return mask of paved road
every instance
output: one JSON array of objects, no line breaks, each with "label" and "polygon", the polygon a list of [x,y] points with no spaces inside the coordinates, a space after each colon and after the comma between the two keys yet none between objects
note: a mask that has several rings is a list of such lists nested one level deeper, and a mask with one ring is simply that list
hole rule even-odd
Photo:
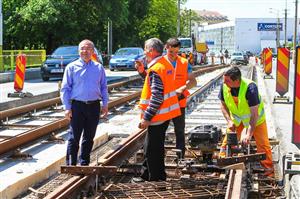
[{"label": "paved road", "polygon": [[[53,78],[46,82],[45,82],[40,79],[30,80],[26,80],[24,83],[24,87],[23,92],[29,92],[33,94],[34,95],[38,95],[55,91],[59,90],[58,89],[58,82],[62,80],[58,78]],[[0,84],[0,103],[6,102],[9,101],[16,100],[16,98],[8,98],[6,94],[14,92],[14,85],[13,81],[8,83],[4,83]],[[135,71],[120,71],[112,72],[106,69],[106,73],[108,78],[108,82],[112,82],[117,80],[120,79],[132,76],[137,74],[137,72]]]}]

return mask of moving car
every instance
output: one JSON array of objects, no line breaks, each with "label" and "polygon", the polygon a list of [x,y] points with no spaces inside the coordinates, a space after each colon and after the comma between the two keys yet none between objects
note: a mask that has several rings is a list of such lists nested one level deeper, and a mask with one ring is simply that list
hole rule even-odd
[{"label": "moving car", "polygon": [[[51,78],[62,78],[63,76],[65,67],[71,62],[79,58],[78,46],[61,46],[56,49],[45,61],[42,65],[41,67],[41,71],[40,71],[43,81],[47,81]],[[95,48],[94,51],[97,58],[102,65],[103,62],[102,57],[100,53]]]},{"label": "moving car", "polygon": [[243,64],[247,65],[248,63],[248,59],[246,55],[245,56],[243,52],[233,52],[231,56],[231,64]]},{"label": "moving car", "polygon": [[111,71],[118,70],[135,70],[135,61],[139,61],[143,62],[146,67],[146,57],[142,48],[138,47],[129,47],[127,48],[121,48],[116,51],[114,55],[113,54],[109,62],[109,68]]}]

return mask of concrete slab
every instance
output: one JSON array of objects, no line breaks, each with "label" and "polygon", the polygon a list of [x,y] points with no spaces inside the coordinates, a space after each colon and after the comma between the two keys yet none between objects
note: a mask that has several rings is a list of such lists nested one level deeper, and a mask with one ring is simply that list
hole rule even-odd
[{"label": "concrete slab", "polygon": [[[27,191],[28,187],[32,186],[43,180],[45,180],[56,173],[60,170],[60,166],[65,164],[65,158],[67,143],[59,144],[43,142],[21,151],[32,155],[32,159],[17,160],[13,159],[0,159],[0,199],[9,199],[13,198],[26,191]],[[94,148],[99,146],[108,140],[108,134],[106,130],[102,122],[98,126],[96,134],[94,141]],[[67,132],[63,132],[58,135],[67,140]]]}]

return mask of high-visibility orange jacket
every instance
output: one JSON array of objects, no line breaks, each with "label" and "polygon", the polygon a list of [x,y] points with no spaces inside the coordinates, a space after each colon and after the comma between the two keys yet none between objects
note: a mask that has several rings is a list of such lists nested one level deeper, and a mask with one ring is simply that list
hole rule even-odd
[{"label": "high-visibility orange jacket", "polygon": [[181,113],[179,105],[177,96],[175,91],[176,91],[174,80],[174,75],[175,71],[172,65],[165,59],[161,56],[154,65],[150,66],[147,73],[141,95],[139,106],[142,111],[141,117],[143,117],[144,112],[149,105],[151,97],[151,91],[149,73],[150,75],[151,71],[156,72],[160,77],[162,81],[164,89],[163,88],[164,96],[164,100],[154,117],[151,120],[151,124],[160,123],[171,119],[180,115]]},{"label": "high-visibility orange jacket", "polygon": [[[177,89],[185,85],[186,85],[186,81],[188,80],[188,61],[187,59],[180,56],[178,56],[176,61],[175,74],[174,78],[175,80],[175,85],[176,89]],[[179,104],[181,108],[185,108],[186,106],[186,100],[187,98],[190,94],[188,90],[187,89],[182,93],[184,96],[184,98],[180,100],[179,99]],[[167,56],[164,56],[166,60],[168,60]]]}]

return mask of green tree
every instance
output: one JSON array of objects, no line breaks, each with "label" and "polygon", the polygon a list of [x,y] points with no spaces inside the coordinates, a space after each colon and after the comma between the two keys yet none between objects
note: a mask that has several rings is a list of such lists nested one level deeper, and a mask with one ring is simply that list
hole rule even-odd
[{"label": "green tree", "polygon": [[195,11],[188,9],[184,8],[186,9],[181,10],[181,15],[180,13],[181,19],[180,27],[181,36],[189,37],[190,35],[190,31],[193,31],[191,30],[190,29],[190,23],[193,24],[193,22],[197,22],[201,20],[200,19]]},{"label": "green tree", "polygon": [[128,11],[126,1],[112,0],[93,0],[29,0],[25,1],[17,0],[4,0],[4,10],[8,10],[10,12],[4,14],[5,27],[4,32],[4,39],[5,46],[9,46],[9,48],[30,48],[46,48],[48,53],[58,46],[61,45],[68,44],[77,45],[79,41],[87,37],[100,45],[103,45],[105,41],[103,38],[105,34],[104,32],[108,17],[114,20],[116,26],[123,26],[127,24]]},{"label": "green tree", "polygon": [[177,0],[151,0],[149,10],[146,16],[139,26],[139,38],[143,41],[144,41],[152,37],[156,37],[161,39],[164,43],[167,39],[171,37],[176,36],[176,32],[177,10]]}]

